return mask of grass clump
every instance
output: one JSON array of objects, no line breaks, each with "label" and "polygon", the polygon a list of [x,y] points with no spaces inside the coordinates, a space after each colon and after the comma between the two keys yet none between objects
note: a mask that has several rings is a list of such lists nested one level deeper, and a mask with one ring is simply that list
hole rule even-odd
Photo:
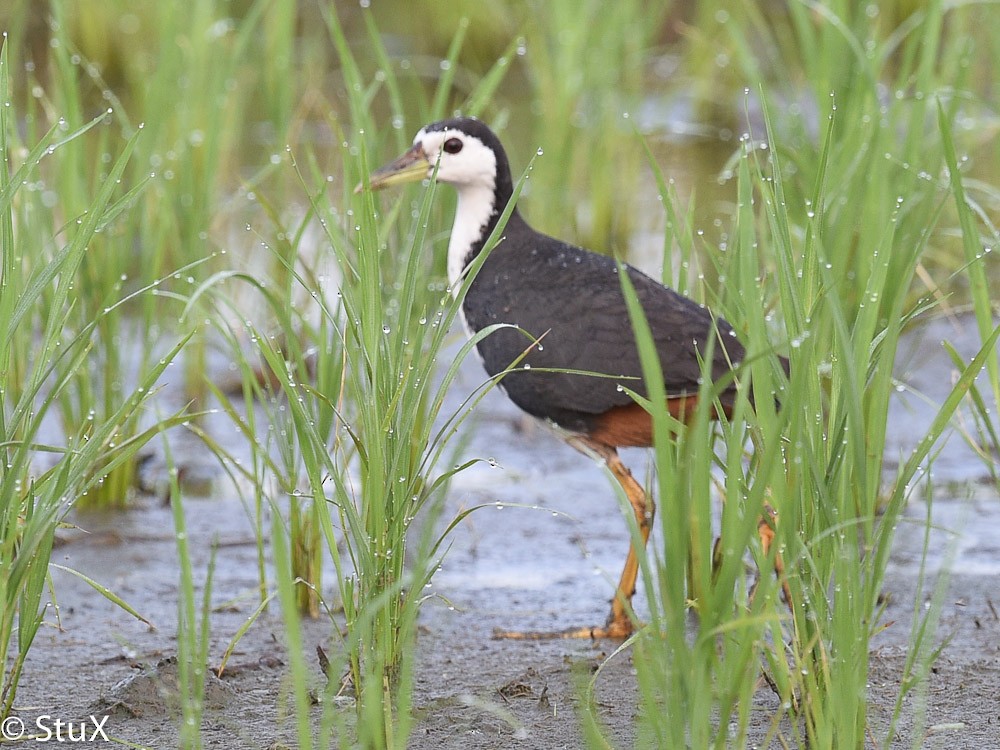
[{"label": "grass clump", "polygon": [[180,566],[177,635],[178,695],[180,707],[179,747],[185,750],[196,750],[202,747],[201,728],[203,714],[210,640],[211,595],[217,548],[214,541],[209,560],[200,605],[196,602],[194,578],[186,520],[177,470],[173,463],[168,441],[164,438],[163,443],[170,468],[169,494]]},{"label": "grass clump", "polygon": [[639,160],[627,134],[633,130],[630,119],[642,105],[647,64],[671,3],[629,0],[608,6],[598,0],[582,2],[559,0],[545,3],[531,2],[517,9],[525,25],[525,42],[521,50],[526,62],[525,71],[533,91],[532,142],[537,142],[545,153],[533,175],[533,200],[547,209],[538,223],[540,230],[564,237],[569,230],[586,247],[620,249],[629,245],[637,217],[636,209],[620,199],[634,189]]},{"label": "grass clump", "polygon": [[[246,354],[239,358],[245,395],[262,398],[270,427],[259,431],[220,391],[226,410],[240,419],[240,429],[254,440],[254,486],[275,488],[263,501],[271,510],[277,584],[292,651],[300,649],[298,617],[336,609],[324,599],[321,571],[326,560],[334,567],[345,632],[342,655],[332,655],[326,673],[324,718],[317,737],[308,722],[308,671],[300,655],[292,664],[300,744],[326,746],[335,730],[344,731],[344,719],[335,710],[334,695],[345,690],[356,697],[357,721],[349,722],[356,742],[363,747],[405,747],[411,726],[410,708],[416,616],[426,587],[443,554],[447,535],[461,517],[439,524],[445,490],[452,475],[463,468],[451,462],[451,438],[470,410],[469,402],[450,412],[445,395],[473,342],[453,353],[448,346],[459,303],[443,285],[431,282],[437,262],[428,249],[434,190],[429,188],[418,200],[402,199],[382,214],[370,193],[352,195],[351,188],[365,178],[372,165],[370,156],[391,132],[374,126],[370,113],[371,98],[384,86],[394,103],[401,83],[389,66],[367,84],[332,8],[325,19],[344,72],[350,117],[329,122],[332,130],[343,133],[341,191],[332,191],[314,153],[289,150],[291,166],[310,209],[293,226],[280,210],[270,212],[274,240],[268,240],[281,271],[279,284],[244,274],[221,274],[209,280],[204,289],[220,305],[230,304],[234,281],[249,283],[263,301],[267,320],[226,334],[233,345],[246,338],[263,367],[258,370]],[[442,115],[451,82],[442,80],[442,91],[420,109]],[[375,28],[369,25],[369,43],[377,60],[389,61]],[[493,87],[507,65],[502,61],[482,85]],[[314,272],[316,267],[339,269],[335,280]],[[293,303],[296,298],[309,299],[309,312]],[[461,35],[450,48],[456,57],[461,47]],[[311,257],[308,264],[291,262],[296,257]]]},{"label": "grass clump", "polygon": [[[751,355],[739,375],[752,383],[757,413],[738,403],[732,420],[714,436],[701,412],[688,426],[660,429],[656,452],[664,549],[645,572],[652,622],[636,643],[643,718],[640,745],[657,747],[745,747],[762,711],[771,723],[761,744],[817,748],[891,746],[896,726],[873,726],[868,711],[868,658],[871,640],[882,627],[882,588],[894,534],[915,487],[923,481],[936,444],[982,368],[993,372],[998,331],[992,323],[978,235],[952,140],[956,101],[943,90],[934,68],[941,32],[942,6],[933,4],[884,39],[859,39],[832,9],[806,19],[804,6],[792,14],[796,42],[827,53],[809,57],[820,130],[808,130],[809,117],[774,119],[783,106],[773,91],[801,91],[789,81],[762,85],[751,93],[761,105],[763,131],[748,131],[733,162],[737,207],[722,251],[702,248],[716,259],[721,286],[716,309],[741,329]],[[982,341],[981,351],[961,366],[959,378],[923,437],[893,476],[885,473],[886,430],[895,356],[903,330],[932,305],[918,293],[924,262],[935,247],[949,244],[949,217],[958,216]],[[765,571],[752,597],[742,572],[742,552],[750,548],[762,572],[774,561],[754,542],[756,522],[767,501],[776,511],[777,547],[787,566],[791,614],[784,609],[776,582]],[[883,102],[878,90],[891,60],[900,63],[898,74],[916,83],[919,96]],[[714,548],[710,529],[713,469],[726,500],[720,522],[720,548]],[[751,80],[762,77],[746,37],[748,25],[732,25]],[[932,627],[914,627],[912,647],[925,661],[934,657]],[[768,354],[776,347],[789,353],[791,378],[786,384]],[[756,695],[761,675],[775,694],[770,702]],[[692,607],[699,615],[693,630],[684,613]],[[786,40],[779,28],[774,37],[777,52]],[[910,688],[901,688],[899,706]]]},{"label": "grass clump", "polygon": [[[274,390],[260,387],[254,367],[245,367],[246,393],[262,395],[270,426],[253,439],[261,473],[256,475],[273,515],[272,540],[279,563],[276,581],[290,632],[296,631],[298,616],[334,611],[322,598],[323,559],[333,563],[346,635],[341,663],[357,696],[359,743],[369,747],[403,747],[409,730],[409,701],[415,619],[423,591],[443,552],[444,533],[435,526],[449,477],[462,467],[439,469],[449,454],[448,441],[467,410],[444,414],[446,389],[471,346],[462,348],[440,381],[439,362],[457,308],[443,289],[426,283],[428,259],[423,243],[432,190],[425,195],[408,229],[395,228],[401,218],[395,210],[385,219],[376,213],[370,196],[354,199],[368,204],[353,214],[359,230],[332,215],[323,199],[327,191],[323,177],[302,175],[304,186],[310,183],[314,209],[325,227],[325,253],[331,253],[345,271],[334,305],[312,277],[292,270],[293,285],[306,290],[319,305],[319,319],[311,322],[292,314],[284,293],[243,276],[258,288],[279,326],[268,335],[252,329],[249,337],[274,381]],[[328,699],[340,688],[340,672],[329,670]],[[400,254],[388,252],[387,241],[401,241]],[[300,741],[307,744],[311,730],[300,728]],[[295,690],[307,690],[305,677]]]},{"label": "grass clump", "polygon": [[[0,172],[0,236],[2,248],[0,369],[5,373],[0,395],[0,434],[4,467],[0,480],[0,652],[0,663],[5,667],[0,700],[0,713],[6,718],[14,702],[26,655],[47,612],[41,600],[48,583],[48,567],[56,529],[71,507],[89,494],[94,493],[154,435],[157,429],[131,430],[162,374],[184,344],[182,340],[139,374],[134,387],[117,393],[100,420],[86,419],[63,438],[50,435],[47,424],[62,399],[78,386],[77,374],[91,355],[103,316],[115,314],[120,301],[106,298],[104,311],[88,322],[79,322],[75,308],[80,269],[88,255],[142,186],[123,191],[119,184],[142,132],[117,143],[118,153],[102,171],[103,177],[82,209],[56,233],[52,233],[54,209],[60,206],[58,188],[46,188],[45,176],[50,166],[58,174],[62,158],[76,158],[71,149],[90,129],[104,127],[105,114],[84,124],[56,123],[30,147],[19,143],[12,107],[0,107],[0,150],[4,165]],[[0,101],[10,102],[9,65],[6,44],[0,51]],[[163,427],[177,422],[181,417],[163,419]]]}]

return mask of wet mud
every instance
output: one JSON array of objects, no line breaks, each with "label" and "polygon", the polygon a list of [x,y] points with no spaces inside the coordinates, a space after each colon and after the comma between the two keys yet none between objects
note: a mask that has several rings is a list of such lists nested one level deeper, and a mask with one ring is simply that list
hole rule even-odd
[{"label": "wet mud", "polygon": [[[578,684],[606,659],[613,644],[581,641],[517,642],[491,640],[494,627],[547,630],[602,623],[628,541],[606,473],[537,425],[525,421],[498,393],[489,395],[467,435],[466,455],[489,458],[455,478],[445,514],[485,502],[504,505],[475,512],[455,530],[451,549],[433,582],[435,594],[422,608],[418,641],[413,748],[581,748]],[[82,530],[63,531],[52,561],[78,570],[108,586],[153,623],[152,628],[106,601],[75,576],[53,569],[58,618],[53,608],[30,653],[17,702],[17,713],[30,731],[39,715],[78,721],[107,714],[106,734],[144,747],[173,748],[177,740],[176,626],[179,571],[171,510],[154,493],[125,513],[73,517]],[[907,659],[913,618],[932,600],[939,571],[946,576],[941,618],[934,642],[945,646],[925,687],[908,697],[894,746],[912,747],[920,731],[926,748],[1000,748],[1000,499],[982,460],[954,433],[933,465],[935,488],[930,552],[922,569],[926,506],[917,498],[908,507],[886,578],[888,627],[873,640],[869,696],[874,736],[889,723]],[[283,624],[276,608],[260,617],[237,646],[222,677],[208,676],[202,737],[209,748],[296,746]],[[256,607],[256,549],[252,525],[240,500],[194,438],[178,431],[172,450],[201,486],[207,476],[213,489],[209,497],[187,497],[185,505],[195,578],[202,581],[213,541],[217,543],[209,661],[217,666],[232,637]],[[950,381],[952,368],[939,342],[947,338],[967,357],[978,347],[970,321],[940,320],[911,335],[898,360],[899,379],[939,403]],[[606,663],[597,681],[597,704],[603,724],[616,747],[631,747],[635,740],[636,684],[630,651]],[[890,419],[889,472],[933,416],[921,399],[904,391],[896,395]],[[315,648],[337,649],[329,619],[303,623],[303,643],[317,682],[322,678]],[[482,381],[477,361],[468,361],[456,389],[456,401]],[[773,697],[766,688],[759,692],[761,737],[773,710]],[[649,457],[642,451],[626,451],[625,462],[641,473]],[[149,485],[155,490],[161,458],[154,456],[147,467]],[[234,432],[221,421],[218,434]]]}]

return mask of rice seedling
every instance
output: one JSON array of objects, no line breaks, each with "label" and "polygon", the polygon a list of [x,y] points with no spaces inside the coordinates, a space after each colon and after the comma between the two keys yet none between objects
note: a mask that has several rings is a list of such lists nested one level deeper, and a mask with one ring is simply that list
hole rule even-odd
[{"label": "rice seedling", "polygon": [[[146,133],[129,168],[131,180],[150,180],[137,209],[126,214],[122,238],[108,255],[121,273],[92,273],[95,282],[106,286],[125,276],[129,284],[163,278],[163,292],[187,295],[203,274],[219,267],[211,233],[240,218],[221,211],[231,185],[241,179],[245,154],[250,154],[250,170],[270,169],[271,140],[263,156],[251,127],[282,141],[292,110],[288,99],[297,90],[287,82],[295,4],[255,2],[237,15],[213,0],[200,0],[186,7],[149,2],[85,4],[53,2],[48,70],[62,99],[53,103],[69,120],[75,112],[92,109],[95,102],[112,103],[127,130],[142,122]],[[205,343],[199,334],[184,351],[185,386],[192,397],[205,395]],[[146,339],[139,344],[148,350],[165,326],[153,301],[146,299],[129,317]],[[66,167],[69,184],[84,184],[89,177],[79,164]],[[175,277],[174,270],[202,262],[203,269]],[[121,335],[122,322],[113,322],[107,334],[109,342]],[[108,37],[108,29],[120,29],[123,33]],[[98,288],[87,298],[101,299]],[[252,119],[242,113],[256,111]],[[113,360],[105,368],[113,372]]]},{"label": "rice seedling", "polygon": [[[747,745],[757,680],[762,673],[776,696],[767,736],[754,743],[834,748],[890,744],[894,729],[869,726],[866,700],[869,642],[880,626],[880,592],[895,528],[909,497],[927,469],[932,449],[977,375],[993,356],[998,332],[984,315],[981,351],[968,363],[927,433],[886,486],[882,483],[888,401],[894,389],[892,366],[902,329],[928,307],[913,295],[920,262],[940,231],[946,201],[956,200],[970,262],[981,262],[981,239],[971,221],[951,138],[951,114],[942,103],[935,133],[927,135],[928,109],[921,97],[883,107],[874,88],[900,39],[909,50],[907,73],[916,69],[925,98],[939,87],[922,55],[936,54],[942,8],[935,4],[869,55],[856,54],[868,46],[824,7],[816,24],[793,12],[798,43],[831,54],[809,56],[808,85],[839,94],[819,108],[826,126],[816,139],[768,116],[780,107],[769,84],[754,90],[763,100],[764,134],[747,133],[734,164],[738,201],[723,251],[709,249],[725,283],[714,306],[729,320],[740,320],[751,357],[743,375],[751,375],[756,406],[749,432],[738,418],[752,414],[739,406],[716,440],[726,448],[718,457],[702,414],[671,436],[663,414],[656,450],[664,551],[644,573],[652,623],[635,644],[643,703],[642,746],[741,747]],[[743,580],[741,552],[749,547],[763,572],[772,560],[752,540],[765,500],[776,508],[777,549],[785,560],[792,616],[784,613],[775,581],[763,574],[752,597]],[[771,386],[781,382],[767,355],[781,340],[785,330],[792,374],[774,409]],[[725,501],[720,522],[720,547],[713,549],[710,474],[716,464]],[[925,670],[933,656],[931,619],[914,631],[913,645]],[[988,310],[991,304],[978,264],[972,291],[977,309]],[[745,48],[749,80],[759,80],[758,59]],[[684,614],[690,607],[699,613],[693,634]],[[736,25],[737,43],[746,44],[746,26]],[[776,33],[775,48],[781,54],[785,39]],[[851,86],[829,80],[847,74]],[[951,174],[944,183],[928,175]],[[690,530],[673,522],[686,517]],[[896,141],[896,128],[910,136]]]},{"label": "rice seedling", "polygon": [[[569,227],[585,247],[627,248],[638,216],[635,204],[618,198],[633,191],[640,159],[624,135],[632,130],[629,118],[642,103],[647,65],[655,38],[672,3],[619,2],[611,6],[592,0],[588,2],[530,2],[516,7],[525,27],[525,42],[521,50],[533,91],[535,131],[532,138],[545,152],[532,179],[534,199],[547,207],[538,229],[562,236]],[[599,18],[599,23],[579,22]]]},{"label": "rice seedling", "polygon": [[[296,399],[310,398],[312,426],[322,444],[331,444],[337,437],[337,411],[347,408],[344,402],[343,349],[338,308],[326,309],[329,280],[321,280],[310,268],[283,266],[290,284],[273,283],[241,271],[220,272],[208,278],[189,300],[189,310],[202,308],[202,298],[209,300],[209,313],[237,365],[242,386],[239,393],[245,408],[228,392],[212,382],[208,384],[213,395],[251,447],[249,466],[241,463],[217,437],[195,425],[194,430],[219,457],[235,479],[233,488],[242,493],[247,485],[253,497],[245,502],[257,532],[258,564],[261,603],[270,596],[265,563],[268,513],[278,498],[287,503],[294,576],[310,584],[295,589],[300,611],[314,617],[320,615],[319,591],[322,587],[322,538],[318,514],[327,512],[325,502],[316,503],[301,491],[305,485],[303,453],[296,440],[296,413],[289,407],[286,388],[295,389]],[[240,308],[240,285],[257,290],[264,305],[260,318]],[[303,237],[305,222],[296,230],[277,225],[274,235],[289,238],[293,258]],[[317,303],[319,315],[294,303],[301,296]]]},{"label": "rice seedling", "polygon": [[179,747],[190,750],[202,747],[201,728],[204,705],[205,682],[208,671],[208,660],[212,585],[217,547],[213,546],[207,568],[200,606],[196,604],[194,578],[186,522],[177,470],[173,463],[169,443],[164,437],[163,442],[170,473],[169,488],[177,550],[180,563],[179,580],[177,643],[178,688],[180,706]]},{"label": "rice seedling", "polygon": [[[463,345],[446,366],[438,364],[467,285],[453,290],[426,283],[433,261],[424,244],[434,193],[433,184],[410,213],[411,222],[394,254],[387,252],[388,229],[404,215],[402,202],[382,220],[370,193],[363,193],[360,204],[355,203],[355,231],[332,232],[333,220],[322,222],[345,277],[341,287],[345,325],[345,351],[346,387],[354,395],[353,416],[344,424],[360,463],[357,489],[334,477],[334,493],[354,573],[337,563],[348,630],[362,648],[349,651],[350,672],[359,696],[359,736],[364,746],[404,747],[411,724],[409,706],[413,664],[411,647],[421,593],[439,563],[448,533],[468,511],[449,521],[442,532],[436,525],[443,491],[462,464],[441,470],[451,437],[472,408],[469,402],[450,415],[441,414],[446,393],[461,363],[488,328]],[[346,76],[354,124],[364,121],[365,104],[356,77],[357,68],[344,42],[337,18],[331,13],[327,18]],[[416,557],[404,568],[411,524],[420,512],[426,516]],[[358,145],[357,177],[367,181],[369,145],[362,140]],[[437,94],[433,108],[443,106],[447,95]],[[497,75],[486,75],[484,85],[495,85]],[[313,206],[322,217],[328,210],[314,201]],[[461,46],[455,42],[449,52],[456,57]],[[502,72],[508,62],[500,60],[495,70]],[[450,86],[449,79],[441,79],[441,88]]]},{"label": "rice seedling", "polygon": [[[6,718],[13,704],[26,655],[48,610],[41,601],[48,582],[48,566],[56,527],[75,502],[93,492],[153,436],[159,427],[124,434],[155,390],[155,384],[186,341],[182,339],[139,375],[133,389],[123,390],[100,422],[86,422],[60,440],[50,437],[45,425],[91,353],[100,317],[81,326],[75,317],[78,271],[99,232],[103,232],[143,185],[122,193],[119,183],[141,133],[137,132],[119,145],[119,152],[79,216],[57,236],[46,233],[52,225],[36,186],[45,184],[38,175],[47,162],[61,160],[65,148],[104,121],[104,116],[72,128],[57,123],[29,147],[19,144],[11,106],[0,109],[0,149],[5,167],[0,171],[0,235],[2,239],[2,270],[0,370],[5,373],[0,395],[0,436],[5,470],[0,477],[0,599],[0,661],[5,668],[0,699],[0,713]],[[6,44],[0,51],[0,101],[10,102],[9,64]],[[108,300],[104,315],[112,313],[123,301]],[[163,427],[180,422],[180,416],[164,418]]]},{"label": "rice seedling", "polygon": [[[116,217],[100,227],[79,266],[78,294],[74,312],[81,328],[95,322],[90,354],[73,374],[74,383],[60,394],[59,403],[64,433],[73,434],[113,413],[122,393],[136,376],[132,362],[127,361],[127,353],[133,346],[138,353],[139,371],[148,365],[154,343],[146,333],[150,326],[128,324],[133,305],[110,304],[134,291],[124,287],[133,272],[131,254],[133,239],[129,217],[131,205],[123,202]],[[62,233],[61,225],[87,213],[93,183],[107,178],[105,162],[110,163],[110,127],[95,128],[65,146],[61,157],[44,179],[58,186],[58,211],[37,210],[36,221],[46,222],[45,233],[56,238]],[[50,105],[67,123],[85,122],[80,65],[67,48],[67,39],[57,32],[52,38],[50,57],[53,96]],[[118,465],[94,491],[78,501],[76,508],[123,507],[128,502],[135,480],[135,462],[127,461]],[[141,432],[138,411],[120,428],[122,440]],[[31,122],[45,122],[45,115],[36,98],[31,98]],[[149,182],[149,175],[140,177],[130,197],[137,202]],[[61,27],[58,7],[52,23],[57,30]],[[92,152],[107,155],[101,161],[88,158]],[[38,91],[44,90],[35,82]]]},{"label": "rice seedling", "polygon": [[[357,692],[359,742],[365,746],[403,747],[408,730],[407,698],[416,612],[424,586],[435,566],[441,539],[428,536],[418,543],[408,541],[411,524],[418,513],[429,514],[427,529],[435,528],[435,508],[453,470],[437,471],[454,423],[443,428],[434,422],[443,405],[443,390],[454,376],[455,363],[441,386],[437,382],[437,353],[444,346],[454,310],[441,304],[443,291],[425,283],[423,276],[429,259],[416,239],[393,272],[403,276],[398,289],[384,269],[373,265],[340,284],[340,307],[322,308],[320,322],[314,327],[293,315],[277,290],[259,287],[284,335],[268,336],[253,330],[250,337],[276,383],[277,393],[265,395],[264,413],[272,424],[254,440],[267,476],[260,476],[272,517],[273,555],[281,561],[276,580],[289,627],[295,628],[298,616],[285,611],[290,606],[306,615],[333,609],[322,601],[321,552],[327,554],[334,564],[347,633],[344,644],[350,683]],[[330,246],[348,269],[379,261],[377,253],[364,262],[349,235],[319,202],[325,191],[321,178],[315,210],[326,217]],[[331,377],[314,377],[305,350],[319,351]],[[296,283],[324,299],[308,278],[292,272]],[[372,208],[355,213],[356,221],[380,221]],[[333,673],[324,693],[331,699],[341,682]],[[363,325],[368,315],[377,315],[378,329],[365,332]],[[298,702],[308,685],[295,678],[294,689]],[[257,377],[248,367],[247,381]],[[406,326],[393,336],[395,326]]]},{"label": "rice seedling", "polygon": [[[344,192],[334,201],[315,156],[307,151],[302,166],[290,149],[290,162],[311,207],[299,224],[287,228],[279,211],[270,212],[275,238],[287,238],[287,253],[269,241],[286,282],[276,284],[244,274],[223,273],[209,279],[199,293],[228,306],[233,283],[249,283],[262,298],[269,320],[264,328],[244,317],[248,336],[276,389],[270,394],[249,362],[241,365],[246,396],[262,396],[269,429],[256,431],[244,420],[239,428],[255,441],[254,482],[267,478],[264,501],[273,513],[272,531],[278,568],[276,580],[294,652],[298,614],[286,611],[292,604],[304,615],[333,609],[323,601],[320,552],[334,565],[346,629],[343,657],[333,657],[321,736],[343,723],[332,711],[334,694],[342,687],[335,665],[343,664],[357,704],[356,740],[365,747],[403,747],[410,730],[409,708],[415,621],[425,585],[441,559],[447,533],[460,519],[439,526],[440,503],[450,477],[463,467],[441,468],[449,459],[449,441],[470,405],[451,415],[442,414],[445,392],[472,345],[465,345],[447,367],[439,364],[458,306],[443,286],[427,281],[436,262],[426,246],[433,189],[407,212],[405,200],[382,216],[369,194],[355,198],[348,190],[368,173],[368,152],[385,133],[371,122],[370,99],[383,83],[390,93],[401,86],[390,66],[370,85],[366,84],[333,9],[325,17],[344,72],[351,114],[346,127],[335,121],[332,128],[344,131]],[[318,240],[307,228],[318,219],[323,231],[316,264],[337,263],[340,279],[329,279],[290,259],[309,253],[302,242]],[[314,741],[303,712],[307,706],[304,664],[292,663],[300,742],[306,747]],[[377,60],[389,61],[376,30],[369,24],[370,44]],[[446,106],[450,82],[445,80],[433,102],[423,104],[430,111]],[[493,87],[508,63],[502,61],[483,84]],[[311,315],[296,309],[293,298],[310,299]],[[227,412],[238,413],[231,401],[217,392]],[[242,337],[238,332],[226,332],[233,345]],[[460,51],[460,38],[452,46],[452,56]]]},{"label": "rice seedling", "polygon": [[[206,208],[202,209],[199,230],[189,229],[179,244],[174,233],[150,223],[186,215],[183,211],[161,211],[163,184],[172,184],[170,167],[157,171],[162,165],[150,148],[161,148],[157,134],[166,117],[152,116],[122,176],[134,186],[107,214],[75,271],[77,278],[71,322],[78,329],[92,327],[89,354],[73,374],[74,383],[60,392],[56,401],[66,434],[82,432],[114,415],[118,404],[161,354],[163,333],[162,296],[140,292],[154,286],[161,292],[184,286],[204,259],[201,248],[191,240],[195,234],[202,238],[209,223]],[[94,117],[86,112],[108,111],[92,122],[119,123],[128,134],[140,130],[121,105],[120,94],[111,90],[102,76],[114,73],[90,61],[77,47],[78,40],[88,41],[86,33],[73,36],[85,22],[71,3],[52,3],[43,59],[30,60],[10,94],[24,104],[23,120],[29,140],[39,138],[46,122],[58,119],[63,134]],[[32,191],[24,191],[34,215],[25,225],[43,237],[60,238],[86,215],[95,190],[109,177],[109,169],[114,163],[114,130],[109,127],[93,127],[59,142],[60,156],[42,165]],[[77,503],[78,508],[125,505],[134,487],[135,461],[122,461],[86,496]],[[126,442],[146,429],[137,410],[119,428],[119,440]],[[174,267],[167,249],[180,245],[194,251]],[[14,8],[14,23],[27,23]],[[172,275],[169,269],[180,267],[187,273]],[[177,203],[192,203],[188,195]],[[113,115],[108,103],[117,105]],[[171,37],[170,49],[178,49]]]}]

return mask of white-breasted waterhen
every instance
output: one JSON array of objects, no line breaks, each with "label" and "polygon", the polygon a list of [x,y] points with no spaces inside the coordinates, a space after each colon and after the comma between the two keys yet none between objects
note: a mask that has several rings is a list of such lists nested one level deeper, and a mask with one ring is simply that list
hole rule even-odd
[{"label": "white-breasted waterhen", "polygon": [[[502,231],[502,238],[479,269],[465,295],[462,311],[467,328],[474,332],[496,323],[513,324],[541,342],[530,349],[523,333],[509,328],[498,329],[477,344],[487,372],[493,377],[518,364],[499,381],[503,391],[524,412],[554,424],[575,448],[602,459],[620,483],[634,511],[644,546],[650,533],[655,505],[619,458],[616,448],[652,445],[652,418],[625,390],[645,395],[639,356],[618,274],[619,265],[611,258],[576,247],[533,230],[514,207]],[[498,137],[477,118],[453,118],[429,124],[418,132],[409,151],[370,175],[371,190],[432,177],[458,189],[458,202],[448,249],[447,268],[451,290],[457,290],[467,267],[483,248],[513,195],[513,180],[507,157]],[[712,379],[726,378],[746,355],[731,326],[700,305],[629,266],[624,266],[647,317],[660,359],[671,414],[680,419],[693,413],[702,374],[702,360],[710,351]],[[557,637],[625,638],[634,630],[629,611],[638,573],[638,554],[631,544],[606,625],[572,629],[551,634],[503,632],[499,636],[518,638]],[[730,413],[737,393],[730,377],[718,397],[723,411]],[[766,549],[774,533],[763,521],[759,530]],[[611,377],[597,377],[554,370],[594,373]]]}]

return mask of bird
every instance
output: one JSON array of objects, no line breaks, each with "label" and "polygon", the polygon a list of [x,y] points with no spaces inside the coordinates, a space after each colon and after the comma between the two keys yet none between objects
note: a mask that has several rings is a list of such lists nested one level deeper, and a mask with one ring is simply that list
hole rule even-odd
[{"label": "bird", "polygon": [[[469,279],[459,313],[469,334],[502,324],[476,343],[487,374],[498,379],[499,387],[520,410],[555,427],[572,447],[603,462],[623,489],[635,516],[643,549],[630,546],[605,625],[569,628],[553,633],[496,631],[496,637],[625,639],[635,631],[630,611],[639,568],[638,554],[646,550],[656,506],[619,457],[618,448],[652,446],[652,415],[631,395],[648,396],[619,273],[626,273],[650,326],[663,375],[669,414],[682,421],[694,414],[704,370],[720,383],[715,408],[731,416],[738,390],[733,375],[747,354],[731,324],[708,309],[629,265],[534,230],[514,205],[495,245]],[[454,117],[424,125],[404,154],[369,175],[366,185],[371,191],[432,178],[457,190],[458,199],[447,251],[448,285],[456,296],[467,270],[484,248],[514,196],[514,183],[508,157],[497,135],[483,122],[473,117]],[[774,531],[763,519],[758,528],[766,552]],[[526,345],[526,332],[535,345]]]}]

